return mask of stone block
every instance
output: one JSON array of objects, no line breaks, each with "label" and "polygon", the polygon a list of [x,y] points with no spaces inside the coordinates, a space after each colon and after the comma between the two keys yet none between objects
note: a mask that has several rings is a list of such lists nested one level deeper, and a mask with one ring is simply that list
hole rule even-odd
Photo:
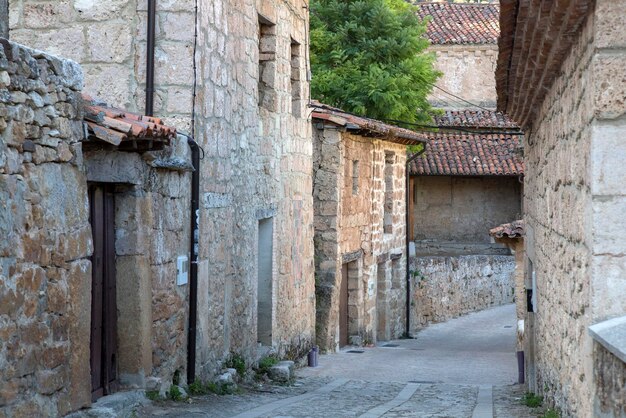
[{"label": "stone block", "polygon": [[102,21],[111,20],[120,16],[131,16],[127,13],[123,13],[123,11],[130,12],[128,6],[130,2],[129,0],[111,0],[106,2],[102,2],[97,0],[74,0],[74,8],[82,20],[89,21]]},{"label": "stone block", "polygon": [[132,51],[132,41],[130,23],[117,23],[105,22],[103,23],[90,24],[87,29],[87,39],[89,60],[94,62],[113,63],[120,63],[130,60]]},{"label": "stone block", "polygon": [[599,52],[593,59],[592,67],[594,94],[594,103],[595,115],[600,119],[614,119],[626,114],[626,86],[626,81],[623,70],[626,66],[626,54],[614,54],[610,52],[605,53]]},{"label": "stone block", "polygon": [[270,368],[268,374],[269,378],[277,382],[286,383],[292,379],[294,370],[294,361],[281,361],[275,365]]},{"label": "stone block", "polygon": [[37,388],[38,392],[43,395],[50,395],[59,390],[63,388],[66,382],[65,372],[65,368],[58,368],[53,371],[48,370],[36,372]]},{"label": "stone block", "polygon": [[18,43],[39,49],[44,50],[48,53],[80,62],[83,59],[85,51],[85,40],[81,27],[66,27],[68,28],[55,29],[39,32],[35,32],[28,29],[16,29],[11,32],[11,40]]},{"label": "stone block", "polygon": [[626,0],[598,0],[596,4],[594,22],[595,35],[594,36],[595,46],[598,48],[622,48],[626,47],[626,32],[619,29],[626,26],[626,17],[623,12],[626,7]]},{"label": "stone block", "polygon": [[130,90],[131,74],[127,66],[119,64],[83,64],[85,79],[85,89],[95,96],[113,106],[121,108],[130,108],[134,102],[130,94]]},{"label": "stone block", "polygon": [[73,9],[68,0],[58,0],[60,1],[38,3],[24,2],[23,9],[24,23],[25,27],[34,29],[55,28],[60,28],[71,22],[73,18]]},{"label": "stone block", "polygon": [[595,195],[609,195],[620,194],[623,187],[623,181],[626,177],[626,164],[621,163],[622,159],[621,156],[626,155],[626,141],[623,140],[623,135],[626,130],[626,123],[619,121],[606,122],[598,121],[592,126],[591,153],[590,157],[591,171],[591,192]]}]

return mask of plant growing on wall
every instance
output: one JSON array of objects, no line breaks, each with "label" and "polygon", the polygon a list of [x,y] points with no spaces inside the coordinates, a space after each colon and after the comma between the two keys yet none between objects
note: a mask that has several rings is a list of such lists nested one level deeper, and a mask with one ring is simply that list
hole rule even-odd
[{"label": "plant growing on wall", "polygon": [[427,123],[431,121],[429,114],[431,107],[426,99],[440,73],[433,68],[434,54],[424,52],[429,44],[423,35],[426,29],[426,23],[420,21],[415,12],[416,7],[402,0],[311,0],[311,63],[313,76],[311,85],[313,98],[356,114],[383,120],[402,120],[408,122]]}]

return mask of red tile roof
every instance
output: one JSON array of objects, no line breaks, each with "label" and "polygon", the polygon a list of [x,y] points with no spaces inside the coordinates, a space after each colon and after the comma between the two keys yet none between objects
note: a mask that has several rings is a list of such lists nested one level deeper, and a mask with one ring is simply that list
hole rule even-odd
[{"label": "red tile roof", "polygon": [[443,114],[433,116],[436,125],[441,126],[477,128],[519,129],[518,125],[507,116],[500,112],[480,110],[461,110],[447,111]]},{"label": "red tile roof", "polygon": [[84,108],[84,119],[88,134],[87,141],[102,141],[120,148],[143,150],[161,148],[176,137],[176,129],[165,125],[161,119],[137,114],[112,107],[87,95],[83,94]]},{"label": "red tile roof", "polygon": [[442,116],[435,117],[435,122],[440,126],[447,126],[464,130],[473,130],[477,128],[486,133],[474,132],[453,132],[442,130],[438,132],[421,134],[428,139],[425,153],[411,163],[410,171],[411,175],[444,175],[467,176],[518,176],[524,174],[524,164],[521,150],[522,144],[522,135],[513,135],[521,132],[508,118],[495,112],[465,110],[467,111],[448,111]]},{"label": "red tile roof", "polygon": [[428,25],[427,36],[431,43],[436,45],[457,44],[496,44],[500,33],[499,14],[499,5],[490,3],[475,4],[443,3],[415,2],[418,7],[418,15],[422,19],[430,15],[431,21]]},{"label": "red tile roof", "polygon": [[314,121],[329,122],[335,125],[344,127],[350,132],[365,136],[374,137],[391,142],[407,145],[416,145],[428,141],[422,134],[406,129],[384,123],[380,121],[364,117],[357,116],[343,111],[339,109],[313,101],[311,105],[313,109],[312,117]]},{"label": "red tile roof", "polygon": [[525,236],[525,222],[522,220],[518,220],[513,222],[504,224],[494,228],[489,231],[490,236],[497,238],[520,238]]}]

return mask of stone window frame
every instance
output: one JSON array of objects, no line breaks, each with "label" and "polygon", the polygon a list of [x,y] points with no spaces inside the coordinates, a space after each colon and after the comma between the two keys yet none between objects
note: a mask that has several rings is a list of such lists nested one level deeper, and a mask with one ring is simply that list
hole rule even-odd
[{"label": "stone window frame", "polygon": [[358,195],[359,191],[359,183],[360,165],[359,160],[352,160],[352,176],[351,174],[352,182],[352,195],[354,196]]},{"label": "stone window frame", "polygon": [[384,150],[384,185],[383,216],[383,234],[393,234],[393,226],[394,204],[393,200],[394,186],[394,166],[397,160],[396,154],[394,151]]},{"label": "stone window frame", "polygon": [[302,44],[291,37],[290,52],[290,83],[292,107],[292,115],[296,117],[301,118],[303,114],[302,109],[302,101],[303,97],[302,84],[302,76],[301,72],[303,64]]},{"label": "stone window frame", "polygon": [[258,107],[272,111],[276,111],[278,99],[276,89],[276,77],[277,65],[276,61],[277,45],[277,41],[276,24],[263,15],[259,14],[258,17]]}]

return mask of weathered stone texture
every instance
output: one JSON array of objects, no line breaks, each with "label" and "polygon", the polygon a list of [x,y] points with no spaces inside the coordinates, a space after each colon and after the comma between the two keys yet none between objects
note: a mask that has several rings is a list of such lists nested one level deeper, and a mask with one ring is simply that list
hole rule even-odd
[{"label": "weathered stone texture", "polygon": [[603,411],[618,411],[621,406],[617,398],[607,399],[594,376],[604,375],[611,368],[610,380],[623,381],[624,368],[611,366],[607,355],[593,363],[593,343],[586,329],[590,324],[625,313],[624,242],[615,238],[614,231],[623,229],[626,206],[622,182],[616,182],[623,164],[614,164],[613,155],[619,154],[621,146],[612,139],[624,135],[624,110],[623,91],[626,80],[614,68],[623,67],[623,49],[611,49],[623,45],[622,34],[615,31],[605,31],[606,25],[623,14],[624,1],[598,1],[590,12],[572,47],[561,62],[557,77],[531,119],[526,140],[525,215],[530,233],[526,240],[528,256],[536,273],[536,309],[534,334],[537,378],[530,382],[532,388],[550,397],[566,416],[593,416],[594,404],[601,405]]},{"label": "weathered stone texture", "polygon": [[[315,128],[314,137],[314,178],[317,320],[317,341],[323,350],[335,350],[339,344],[339,289],[342,278],[342,265],[348,262],[348,334],[367,342],[397,338],[404,332],[405,316],[404,311],[406,266],[404,232],[405,228],[404,180],[406,153],[404,146],[340,131],[330,126]],[[385,204],[393,222],[391,230],[384,231]]]},{"label": "weathered stone texture", "polygon": [[614,355],[599,343],[594,342],[594,382],[597,387],[596,398],[594,408],[594,417],[604,418],[605,417],[622,417],[626,416],[626,363]]},{"label": "weathered stone texture", "polygon": [[[290,58],[292,40],[306,46],[305,29],[308,15],[302,0],[252,1],[198,1],[197,90],[195,105],[196,139],[204,150],[201,179],[200,238],[198,373],[206,378],[221,369],[221,362],[232,350],[243,354],[250,363],[256,360],[256,284],[258,212],[274,218],[274,319],[273,342],[281,354],[298,355],[306,352],[314,339],[313,218],[311,183],[311,132],[303,111],[307,99],[305,53],[295,61]],[[136,0],[53,2],[18,0],[11,2],[11,38],[72,57],[84,65],[86,91],[121,108],[142,112],[145,96],[147,2]],[[132,201],[141,218],[119,228],[119,253],[136,259],[126,265],[144,268],[148,256],[150,273],[142,279],[152,281],[152,361],[147,361],[142,347],[139,363],[153,365],[150,373],[162,379],[164,386],[184,364],[187,289],[174,286],[176,256],[187,252],[189,217],[187,175],[146,170],[137,160],[128,166],[141,181],[129,180],[136,187],[123,191],[119,201]],[[155,68],[155,114],[178,129],[191,132],[194,72],[194,1],[157,1]],[[273,79],[276,106],[269,110],[258,106],[259,46],[259,15],[275,24],[275,64],[265,76]],[[292,100],[292,80],[301,93],[299,102]],[[140,226],[143,222],[155,222],[152,230]],[[132,242],[144,246],[133,253]]]},{"label": "weathered stone texture", "polygon": [[489,233],[490,228],[521,217],[521,185],[518,177],[462,177],[440,176],[413,176],[411,180],[414,217],[414,237],[415,241],[489,244],[491,240]]},{"label": "weathered stone texture", "polygon": [[[295,357],[305,354],[314,342],[315,307],[313,265],[313,208],[311,184],[311,129],[302,102],[300,112],[293,112],[290,52],[292,39],[305,46],[305,27],[308,15],[300,0],[260,1],[219,0],[211,2],[200,2],[198,58],[199,78],[197,109],[203,115],[197,119],[196,132],[206,154],[202,164],[202,192],[200,255],[202,260],[199,287],[198,367],[203,377],[219,371],[222,360],[232,351],[241,353],[250,363],[257,360],[257,269],[259,220],[272,218],[273,228],[272,287],[272,343],[280,354]],[[264,75],[259,72],[259,16],[273,25],[274,65],[265,67]],[[265,79],[272,78],[274,105],[259,105],[259,80],[261,76]],[[306,92],[304,54],[298,70],[302,89]]]},{"label": "weathered stone texture", "polygon": [[[445,90],[470,102],[489,108],[496,108],[495,72],[498,50],[496,45],[433,45],[428,49],[436,54],[435,68],[443,73],[442,77],[437,81],[437,85]],[[428,100],[438,107],[449,109],[460,108],[467,108],[468,104],[445,93],[435,88]]]},{"label": "weathered stone texture", "polygon": [[[90,0],[47,2],[32,0],[11,0],[10,15],[10,38],[25,45],[33,46],[79,62],[84,67],[86,90],[91,94],[115,106],[142,113],[145,105],[146,2],[135,0],[117,0],[105,2]],[[186,2],[159,2],[157,8],[155,65],[156,89],[155,111],[169,123],[189,131],[191,115],[191,95],[170,95],[171,89],[184,87],[190,92],[193,81],[193,29],[194,25],[193,4]]]},{"label": "weathered stone texture", "polygon": [[512,256],[492,255],[464,255],[466,256],[434,257],[412,257],[410,266],[411,276],[411,327],[413,332],[432,323],[442,322],[472,312],[514,302],[515,283],[514,278],[515,260]]},{"label": "weathered stone texture", "polygon": [[16,416],[57,416],[90,404],[89,350],[83,345],[89,335],[91,263],[88,258],[92,250],[85,172],[80,165],[82,130],[80,99],[82,72],[76,63],[66,61],[2,40],[0,47],[0,247],[0,415]]}]

